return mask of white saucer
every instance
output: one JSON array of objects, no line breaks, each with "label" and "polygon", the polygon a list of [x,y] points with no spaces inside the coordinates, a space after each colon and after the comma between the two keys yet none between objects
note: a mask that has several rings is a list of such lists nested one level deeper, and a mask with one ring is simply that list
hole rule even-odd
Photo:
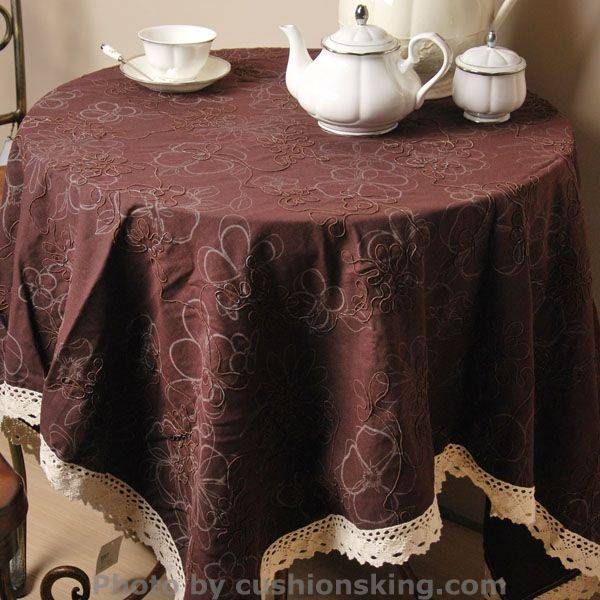
[{"label": "white saucer", "polygon": [[124,76],[149,89],[160,92],[179,93],[189,93],[198,91],[205,88],[228,75],[231,69],[230,63],[223,59],[215,56],[209,56],[206,64],[197,76],[191,80],[179,81],[161,81],[161,74],[149,64],[145,55],[141,55],[128,60],[129,63],[155,79],[144,78],[128,64],[121,64],[120,69]]}]

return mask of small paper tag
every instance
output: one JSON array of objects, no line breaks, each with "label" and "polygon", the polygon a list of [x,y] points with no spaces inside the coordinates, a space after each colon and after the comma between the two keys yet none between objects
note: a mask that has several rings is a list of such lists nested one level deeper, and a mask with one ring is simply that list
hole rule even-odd
[{"label": "small paper tag", "polygon": [[101,547],[98,555],[96,569],[96,575],[100,574],[118,562],[120,550],[123,538],[123,536],[119,536],[119,537],[107,543]]},{"label": "small paper tag", "polygon": [[0,152],[0,166],[6,166],[8,162],[10,151],[12,144],[12,138],[8,137],[3,141],[2,149]]}]

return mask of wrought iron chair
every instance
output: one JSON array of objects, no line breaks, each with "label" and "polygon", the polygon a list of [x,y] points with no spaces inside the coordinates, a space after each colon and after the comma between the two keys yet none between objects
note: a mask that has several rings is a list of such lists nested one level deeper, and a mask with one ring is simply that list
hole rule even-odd
[{"label": "wrought iron chair", "polygon": [[[26,492],[26,475],[22,449],[20,445],[9,443],[13,467],[12,469],[0,454],[0,541],[0,598],[20,597],[24,594],[26,567],[26,520],[27,504],[25,496]],[[0,125],[13,124],[18,126],[26,114],[26,88],[24,54],[24,46],[21,5],[20,0],[11,0],[11,8],[10,12],[0,4],[0,14],[5,26],[4,34],[0,39],[0,52],[13,41],[16,91],[16,107],[13,111],[0,115]],[[0,191],[4,184],[5,170],[0,166]],[[10,488],[15,494],[9,493]]]},{"label": "wrought iron chair", "polygon": [[[0,40],[0,52],[13,40],[17,107],[15,110],[5,114],[0,114],[0,125],[13,124],[18,125],[24,117],[26,112],[26,88],[24,54],[24,46],[22,24],[22,16],[20,0],[11,0],[11,13],[4,6],[0,5],[0,13],[5,25],[5,31],[3,36]],[[0,166],[0,189],[2,188],[4,177],[4,168]]]},{"label": "wrought iron chair", "polygon": [[24,54],[24,42],[23,37],[21,4],[20,0],[11,0],[11,13],[0,4],[0,15],[3,19],[5,24],[5,31],[4,35],[0,40],[0,51],[4,49],[12,40],[14,44],[14,53],[15,75],[17,108],[11,112],[0,115],[0,125],[14,123],[19,124],[25,116],[26,110],[26,88]]},{"label": "wrought iron chair", "polygon": [[[3,484],[8,483],[15,493],[9,495],[9,487],[0,488],[0,597],[10,598],[23,596],[25,587],[26,555],[26,517],[27,505],[25,497],[26,483],[25,465],[21,446],[10,443],[13,470],[0,454],[0,478]],[[0,4],[0,13],[6,29],[0,40],[0,52],[13,41],[17,108],[7,114],[0,114],[0,125],[13,124],[18,125],[26,114],[26,90],[22,17],[20,0],[11,0],[11,12]],[[0,190],[4,184],[4,168],[0,167]]]}]

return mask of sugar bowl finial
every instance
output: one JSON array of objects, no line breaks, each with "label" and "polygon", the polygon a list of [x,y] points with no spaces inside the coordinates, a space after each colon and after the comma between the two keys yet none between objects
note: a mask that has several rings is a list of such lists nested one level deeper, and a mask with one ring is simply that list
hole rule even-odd
[{"label": "sugar bowl finial", "polygon": [[496,31],[492,30],[488,32],[487,39],[487,46],[490,48],[494,48],[496,47],[497,39]]},{"label": "sugar bowl finial", "polygon": [[369,17],[369,12],[367,7],[363,4],[359,4],[356,9],[355,13],[356,23],[359,25],[366,25],[368,21]]}]

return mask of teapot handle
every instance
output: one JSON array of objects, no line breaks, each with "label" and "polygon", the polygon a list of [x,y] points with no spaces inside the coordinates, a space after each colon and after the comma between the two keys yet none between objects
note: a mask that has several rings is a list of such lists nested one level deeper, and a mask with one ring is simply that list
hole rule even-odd
[{"label": "teapot handle", "polygon": [[423,40],[427,40],[433,43],[439,47],[443,55],[443,64],[439,71],[426,83],[419,89],[416,96],[415,109],[421,108],[424,103],[426,95],[435,84],[446,75],[450,68],[453,57],[451,49],[441,36],[435,33],[420,33],[411,38],[408,48],[408,58],[402,62],[402,70],[405,71],[409,68],[417,64],[420,60],[416,47],[417,43]]},{"label": "teapot handle", "polygon": [[495,31],[499,29],[506,19],[511,10],[513,9],[518,0],[504,0],[499,8],[493,21],[490,27],[490,30]]}]

